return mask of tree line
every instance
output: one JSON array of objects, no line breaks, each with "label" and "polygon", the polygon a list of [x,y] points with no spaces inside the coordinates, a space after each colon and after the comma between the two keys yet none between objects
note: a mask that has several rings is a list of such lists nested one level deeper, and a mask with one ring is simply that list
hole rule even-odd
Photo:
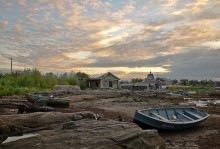
[{"label": "tree line", "polygon": [[[193,86],[220,86],[220,81],[214,81],[210,79],[208,80],[209,79],[201,80],[194,80],[184,79],[176,80],[178,79],[175,79],[171,80],[173,85],[181,85],[188,86],[186,85]],[[143,79],[139,78],[133,78],[129,81],[132,83],[143,82]]]}]

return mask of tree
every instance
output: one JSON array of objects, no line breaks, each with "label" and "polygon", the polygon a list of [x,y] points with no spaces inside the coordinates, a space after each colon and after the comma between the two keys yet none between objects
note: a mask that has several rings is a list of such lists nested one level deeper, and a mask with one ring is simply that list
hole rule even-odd
[{"label": "tree", "polygon": [[142,82],[144,80],[140,78],[132,78],[131,80],[131,84],[132,83]]},{"label": "tree", "polygon": [[77,78],[82,79],[88,79],[89,77],[89,75],[83,72],[77,72],[76,75]]},{"label": "tree", "polygon": [[189,84],[189,80],[187,79],[181,79],[180,82],[181,85],[188,85]]},{"label": "tree", "polygon": [[204,86],[208,85],[208,81],[205,79],[206,80],[201,80],[200,83],[203,87]]},{"label": "tree", "polygon": [[214,86],[215,84],[215,82],[210,79],[209,81],[208,79],[208,83],[210,86]]},{"label": "tree", "polygon": [[217,87],[220,86],[220,81],[215,81],[215,84]]},{"label": "tree", "polygon": [[68,78],[68,74],[66,72],[62,74],[61,77],[64,78]]},{"label": "tree", "polygon": [[195,86],[199,84],[198,80],[190,80],[189,83],[189,85]]},{"label": "tree", "polygon": [[51,78],[56,78],[56,75],[51,72],[47,73],[44,75]]},{"label": "tree", "polygon": [[172,79],[172,84],[177,84],[178,82],[178,80],[174,79],[173,81]]}]

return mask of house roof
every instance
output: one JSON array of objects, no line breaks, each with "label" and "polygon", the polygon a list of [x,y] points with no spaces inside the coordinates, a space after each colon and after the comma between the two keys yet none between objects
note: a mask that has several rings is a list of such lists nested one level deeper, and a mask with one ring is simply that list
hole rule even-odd
[{"label": "house roof", "polygon": [[132,83],[128,83],[130,84],[121,84],[121,88],[122,87],[128,86],[127,87],[135,85]]},{"label": "house roof", "polygon": [[119,78],[110,72],[108,72],[104,74],[97,78],[102,79],[108,75],[111,75],[117,79],[120,80]]},{"label": "house roof", "polygon": [[138,87],[143,86],[148,86],[149,84],[141,82],[138,82],[133,85],[135,86],[140,86]]}]

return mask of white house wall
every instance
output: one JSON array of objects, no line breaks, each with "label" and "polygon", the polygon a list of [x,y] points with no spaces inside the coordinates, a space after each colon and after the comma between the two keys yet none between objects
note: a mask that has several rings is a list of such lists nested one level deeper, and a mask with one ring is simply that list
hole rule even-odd
[{"label": "white house wall", "polygon": [[109,88],[109,81],[112,81],[112,88],[118,88],[118,79],[111,75],[108,75],[104,76],[101,80],[101,87],[104,88]]}]

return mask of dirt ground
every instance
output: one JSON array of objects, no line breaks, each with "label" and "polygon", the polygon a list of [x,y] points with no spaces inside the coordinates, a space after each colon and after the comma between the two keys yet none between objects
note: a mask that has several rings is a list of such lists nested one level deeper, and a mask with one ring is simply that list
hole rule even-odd
[{"label": "dirt ground", "polygon": [[[94,112],[100,116],[100,120],[112,119],[121,121],[132,122],[135,110],[145,108],[160,107],[183,106],[195,106],[188,100],[184,100],[184,97],[178,97],[162,94],[157,95],[153,94],[143,94],[135,93],[137,94],[124,95],[116,97],[110,95],[106,96],[97,96],[93,94],[81,95],[75,95],[64,98],[69,99],[71,103],[69,108],[56,108],[57,111],[64,112],[90,111]],[[193,128],[188,129],[179,131],[168,131],[160,130],[158,131],[162,138],[164,138],[166,142],[166,148],[169,149],[189,149],[220,149],[220,104],[213,104],[202,107],[197,107],[200,111],[210,113],[210,117],[199,125]],[[4,107],[5,108],[0,107],[0,114],[14,114],[17,112],[15,108],[11,107],[12,108]],[[196,97],[195,101],[205,96],[201,95],[200,97]],[[219,100],[220,97],[216,97],[215,99]]]}]

